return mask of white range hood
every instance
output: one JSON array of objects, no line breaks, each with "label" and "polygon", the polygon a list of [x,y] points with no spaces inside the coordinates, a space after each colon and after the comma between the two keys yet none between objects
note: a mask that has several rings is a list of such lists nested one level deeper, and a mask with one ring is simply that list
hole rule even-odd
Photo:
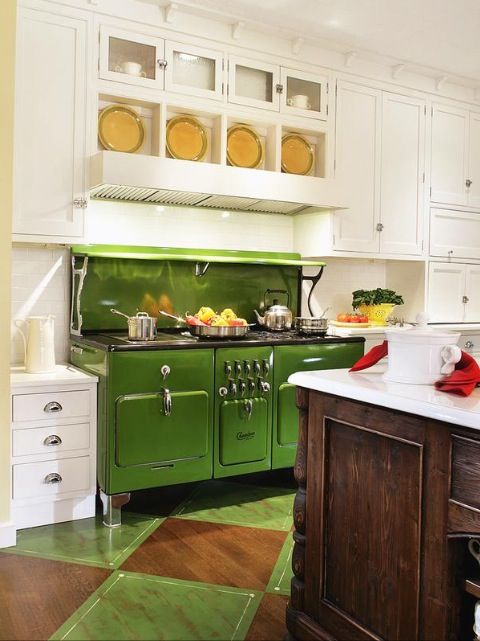
[{"label": "white range hood", "polygon": [[295,214],[311,207],[323,209],[341,209],[347,206],[337,197],[339,188],[334,180],[315,177],[294,175],[262,170],[255,170],[198,162],[106,151],[102,151],[92,157],[90,172],[90,194],[92,198],[103,200],[114,200],[173,205],[195,206],[269,213]]}]

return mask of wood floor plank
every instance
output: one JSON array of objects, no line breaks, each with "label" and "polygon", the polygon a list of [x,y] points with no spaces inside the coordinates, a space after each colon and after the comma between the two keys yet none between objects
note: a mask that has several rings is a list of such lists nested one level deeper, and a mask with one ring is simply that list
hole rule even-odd
[{"label": "wood floor plank", "polygon": [[55,631],[103,582],[111,574],[110,570],[82,565],[11,554],[0,554],[0,637],[1,641],[48,639]]},{"label": "wood floor plank", "polygon": [[264,590],[268,582],[288,532],[236,526],[183,519],[169,518],[130,556],[122,566],[124,570],[146,573],[155,575],[236,587]]},{"label": "wood floor plank", "polygon": [[255,617],[247,634],[245,641],[283,641],[287,634],[286,621],[286,609],[288,597],[279,595],[265,594],[256,613]]}]

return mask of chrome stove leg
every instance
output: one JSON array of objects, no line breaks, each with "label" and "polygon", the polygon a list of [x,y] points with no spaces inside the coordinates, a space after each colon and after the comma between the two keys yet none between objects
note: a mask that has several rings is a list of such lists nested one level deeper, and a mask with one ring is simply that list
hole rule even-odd
[{"label": "chrome stove leg", "polygon": [[100,496],[103,507],[103,524],[108,527],[113,528],[121,526],[121,509],[130,499],[130,493],[126,493],[113,495],[108,495],[100,490]]}]

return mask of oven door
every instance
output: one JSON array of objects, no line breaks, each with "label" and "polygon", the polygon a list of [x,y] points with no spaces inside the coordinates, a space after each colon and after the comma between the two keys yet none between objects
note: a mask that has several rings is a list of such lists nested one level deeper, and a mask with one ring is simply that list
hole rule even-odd
[{"label": "oven door", "polygon": [[269,413],[267,400],[263,398],[253,398],[249,399],[226,401],[222,402],[220,406],[219,437],[219,460],[221,465],[226,466],[263,461],[267,456],[268,418]]},{"label": "oven door", "polygon": [[116,464],[120,467],[127,467],[145,465],[172,466],[179,461],[199,459],[207,455],[209,447],[209,398],[207,392],[200,390],[188,392],[173,392],[168,399],[163,393],[123,395],[116,400],[115,433],[115,452]]}]

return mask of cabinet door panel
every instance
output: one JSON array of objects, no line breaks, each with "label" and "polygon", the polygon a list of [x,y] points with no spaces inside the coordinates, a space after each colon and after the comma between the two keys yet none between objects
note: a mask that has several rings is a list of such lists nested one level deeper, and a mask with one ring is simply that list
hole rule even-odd
[{"label": "cabinet door panel", "polygon": [[465,265],[445,263],[431,263],[429,267],[429,282],[428,305],[429,320],[432,322],[461,322],[464,320],[465,306],[462,299],[465,293]]},{"label": "cabinet door panel", "polygon": [[86,42],[87,26],[85,21],[54,15],[46,12],[19,8],[17,55],[15,136],[15,207],[13,232],[19,234],[80,237],[83,233],[83,209],[74,207],[73,200],[84,197],[85,187],[86,127]]},{"label": "cabinet door panel", "polygon": [[381,194],[380,215],[383,228],[380,238],[380,248],[382,252],[400,254],[420,254],[422,250],[421,231],[422,233],[424,152],[425,112],[425,102],[393,94],[384,93],[382,103],[382,149],[381,172]]},{"label": "cabinet door panel", "polygon": [[280,68],[276,65],[230,56],[228,66],[229,70],[228,93],[228,102],[278,111],[279,107],[279,95],[276,91],[276,86],[280,80]]},{"label": "cabinet door panel", "polygon": [[431,187],[431,201],[440,203],[461,205],[467,204],[467,199],[465,186],[468,139],[468,112],[443,105],[435,105],[433,108],[432,129]]},{"label": "cabinet door panel", "polygon": [[379,250],[379,232],[375,229],[379,219],[379,180],[380,146],[378,138],[380,119],[380,91],[347,83],[339,82],[337,89],[336,142],[336,177],[343,189],[349,209],[335,214],[334,233],[334,249],[347,251],[374,252]]},{"label": "cabinet door panel", "polygon": [[219,434],[219,458],[221,465],[225,466],[262,461],[267,455],[268,417],[268,404],[266,399],[261,398],[227,401],[221,404],[220,411]]},{"label": "cabinet door panel", "polygon": [[465,291],[468,298],[468,302],[465,307],[465,322],[480,322],[480,265],[470,265],[466,267],[466,286]]},{"label": "cabinet door panel", "polygon": [[165,45],[165,55],[168,62],[165,72],[165,89],[194,96],[222,99],[222,53],[218,51],[167,41]]},{"label": "cabinet door panel", "polygon": [[474,113],[470,113],[469,130],[469,150],[468,179],[472,181],[470,186],[467,190],[468,204],[473,207],[480,207],[480,114]]},{"label": "cabinet door panel", "polygon": [[480,259],[480,214],[432,208],[431,213],[430,240],[430,254],[434,256],[441,256],[457,258],[473,258]]}]

